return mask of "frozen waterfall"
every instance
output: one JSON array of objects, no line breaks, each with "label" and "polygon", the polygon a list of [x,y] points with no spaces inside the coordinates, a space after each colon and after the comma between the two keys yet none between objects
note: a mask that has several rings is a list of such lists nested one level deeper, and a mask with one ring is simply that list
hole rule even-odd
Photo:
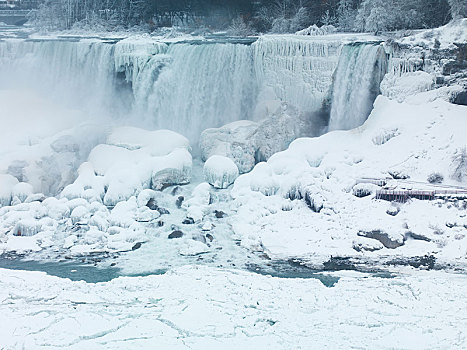
[{"label": "frozen waterfall", "polygon": [[387,59],[386,54],[381,44],[361,43],[354,43],[343,46],[334,78],[332,95],[331,114],[329,126],[329,130],[348,130],[359,126],[363,124],[372,110],[374,100],[380,92],[380,84],[387,71]]},{"label": "frozen waterfall", "polygon": [[[361,125],[368,116],[374,99],[379,92],[379,84],[386,70],[386,58],[381,45],[368,43],[343,45],[340,37],[301,37],[291,36],[263,36],[250,45],[242,43],[200,41],[166,42],[155,39],[100,40],[96,39],[8,40],[0,41],[0,84],[17,84],[35,89],[62,101],[73,103],[81,108],[85,105],[96,114],[105,113],[126,122],[131,118],[131,123],[152,128],[166,128],[182,133],[195,143],[204,129],[223,125],[238,120],[264,118],[256,112],[259,105],[285,103],[296,108],[313,125],[313,115],[321,111],[332,95],[332,109],[329,129],[347,129]],[[319,134],[320,130],[308,130],[313,134]]]}]

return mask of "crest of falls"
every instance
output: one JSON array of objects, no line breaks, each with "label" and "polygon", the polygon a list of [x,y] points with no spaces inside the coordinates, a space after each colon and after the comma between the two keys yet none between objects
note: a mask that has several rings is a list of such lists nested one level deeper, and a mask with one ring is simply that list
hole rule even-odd
[{"label": "crest of falls", "polygon": [[387,56],[382,46],[378,44],[364,43],[354,43],[343,46],[342,50],[337,68],[335,72],[332,92],[331,113],[329,125],[329,130],[348,130],[362,125],[368,117],[373,107],[373,102],[380,93],[380,85],[387,71]]},{"label": "crest of falls", "polygon": [[369,114],[374,99],[379,90],[379,84],[386,69],[383,63],[384,52],[380,46],[373,44],[343,45],[338,36],[320,37],[291,36],[263,36],[251,45],[227,42],[163,42],[152,39],[127,39],[118,42],[92,39],[70,40],[5,40],[0,42],[0,86],[26,86],[43,92],[61,101],[67,101],[81,108],[87,107],[96,114],[103,113],[122,118],[123,122],[156,128],[165,128],[180,132],[196,142],[204,129],[223,125],[241,119],[261,119],[274,112],[277,105],[283,102],[295,107],[309,121],[326,106],[332,89],[332,105],[331,129],[346,128],[361,125]]}]

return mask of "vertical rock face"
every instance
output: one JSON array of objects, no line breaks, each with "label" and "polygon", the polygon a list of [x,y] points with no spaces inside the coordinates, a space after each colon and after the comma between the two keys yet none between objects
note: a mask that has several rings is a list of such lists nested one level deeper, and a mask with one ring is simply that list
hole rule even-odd
[{"label": "vertical rock face", "polygon": [[330,119],[329,130],[346,130],[355,128],[363,124],[368,117],[373,107],[373,102],[380,93],[380,88],[379,86],[387,71],[387,58],[384,50],[382,46],[378,44],[355,43],[344,46],[339,59],[339,63],[334,76],[334,80],[332,96],[331,118]]}]

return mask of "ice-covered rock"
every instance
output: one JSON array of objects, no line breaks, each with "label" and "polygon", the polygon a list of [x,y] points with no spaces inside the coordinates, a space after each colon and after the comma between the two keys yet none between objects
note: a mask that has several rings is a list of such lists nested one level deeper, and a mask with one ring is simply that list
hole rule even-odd
[{"label": "ice-covered rock", "polygon": [[207,213],[208,213],[209,209],[208,207],[211,202],[211,185],[208,183],[202,183],[196,186],[192,192],[192,196],[182,204],[182,208],[187,209],[187,217],[193,218],[195,222],[200,222]]},{"label": "ice-covered rock", "polygon": [[203,160],[205,161],[214,155],[219,155],[232,159],[237,166],[240,173],[246,173],[250,171],[257,162],[267,160],[274,154],[287,148],[289,144],[301,134],[304,124],[302,117],[296,109],[285,105],[280,105],[271,113],[265,118],[258,122],[255,122],[243,120],[228,124],[220,128],[214,129],[207,129],[201,134],[200,145]]},{"label": "ice-covered rock", "polygon": [[209,158],[206,162],[204,166],[204,175],[205,181],[209,183],[216,188],[224,189],[231,185],[236,179],[240,175],[236,164],[229,158],[222,156],[214,155]]},{"label": "ice-covered rock", "polygon": [[152,189],[159,190],[166,186],[177,185],[183,185],[188,183],[191,181],[192,163],[192,157],[188,150],[184,148],[179,148],[167,155],[159,158],[157,160],[152,168]]},{"label": "ice-covered rock", "polygon": [[9,206],[11,202],[12,198],[12,193],[14,186],[18,184],[19,182],[16,178],[10,175],[4,174],[0,174],[0,207],[5,206]]},{"label": "ice-covered rock", "polygon": [[364,237],[374,239],[382,243],[386,248],[393,249],[397,248],[403,245],[405,240],[405,236],[400,234],[396,235],[380,230],[373,230],[371,231],[360,231],[357,235]]},{"label": "ice-covered rock", "polygon": [[433,75],[422,71],[416,71],[418,72],[407,73],[401,76],[394,74],[387,74],[384,78],[381,84],[381,91],[383,95],[396,100],[399,102],[403,102],[407,97],[415,95],[417,93],[431,90],[434,86],[434,79]]},{"label": "ice-covered rock", "polygon": [[237,166],[240,173],[245,173],[251,170],[255,164],[255,158],[256,146],[254,136],[258,128],[258,124],[254,122],[245,120],[234,122],[217,129],[207,129],[201,134],[200,141],[200,148],[203,161],[205,161],[214,155],[218,155],[227,157],[233,160]]},{"label": "ice-covered rock", "polygon": [[27,198],[29,196],[33,194],[33,187],[32,185],[28,183],[20,182],[13,187],[12,192],[12,197],[16,197],[21,201],[19,202],[24,202]]}]

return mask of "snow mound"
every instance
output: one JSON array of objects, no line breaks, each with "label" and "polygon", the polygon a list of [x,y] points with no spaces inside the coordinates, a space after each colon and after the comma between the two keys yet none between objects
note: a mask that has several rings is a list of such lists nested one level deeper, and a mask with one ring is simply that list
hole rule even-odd
[{"label": "snow mound", "polygon": [[[89,162],[98,177],[89,174],[86,185],[79,179],[72,186],[79,185],[78,191],[87,187],[94,189],[96,193],[102,194],[101,187],[102,182],[107,189],[103,200],[107,206],[114,206],[118,202],[127,200],[131,197],[136,195],[144,189],[152,188],[159,191],[166,186],[189,183],[191,179],[192,158],[189,150],[189,143],[186,138],[174,132],[166,130],[149,131],[131,127],[117,128],[108,138],[107,143],[99,145],[92,150],[89,156]],[[71,190],[67,189],[64,194],[68,196]],[[79,197],[85,197],[83,192]]]},{"label": "snow mound", "polygon": [[236,179],[239,175],[239,171],[237,165],[230,159],[226,157],[222,156],[215,156],[210,157],[206,162],[204,166],[204,175],[205,181],[209,183],[216,188],[224,189],[230,186]]}]

